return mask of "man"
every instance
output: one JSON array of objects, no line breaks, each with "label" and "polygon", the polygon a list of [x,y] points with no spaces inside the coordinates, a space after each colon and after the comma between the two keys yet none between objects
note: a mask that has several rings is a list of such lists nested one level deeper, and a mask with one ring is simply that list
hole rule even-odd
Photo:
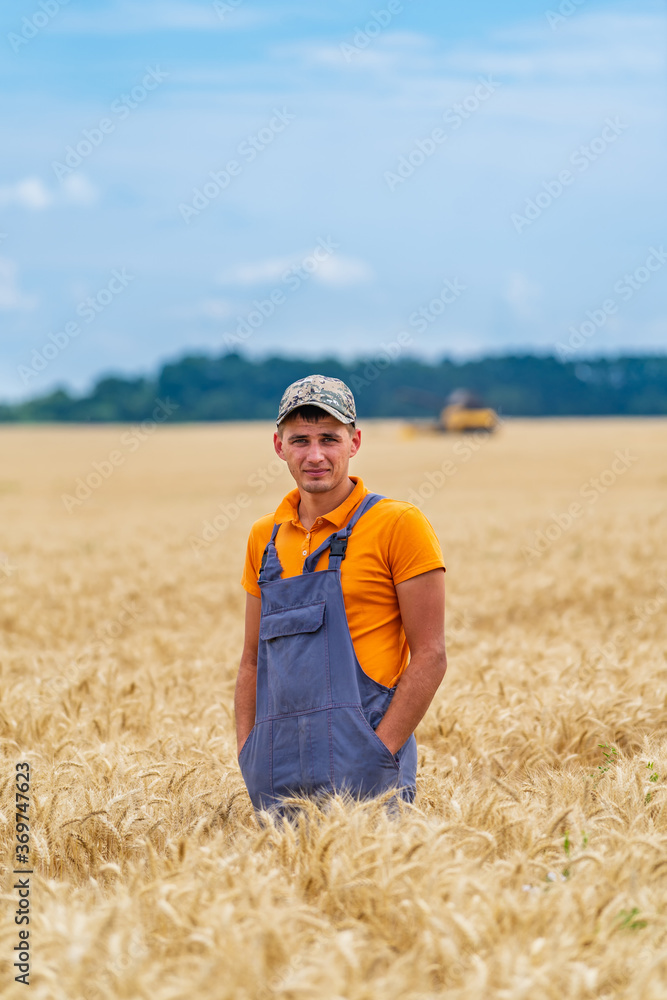
[{"label": "man", "polygon": [[289,795],[317,797],[341,790],[363,799],[396,788],[407,802],[414,799],[417,758],[414,730],[424,715],[447,669],[444,636],[444,567],[439,542],[425,516],[413,505],[369,493],[360,479],[348,475],[349,460],[359,451],[361,440],[352,393],[341,380],[313,374],[290,385],[282,397],[274,440],[275,451],[287,464],[297,488],[285,497],[275,513],[259,520],[251,528],[242,583],[247,593],[244,646],[236,686],[235,703],[239,764],[255,809],[270,808]]}]

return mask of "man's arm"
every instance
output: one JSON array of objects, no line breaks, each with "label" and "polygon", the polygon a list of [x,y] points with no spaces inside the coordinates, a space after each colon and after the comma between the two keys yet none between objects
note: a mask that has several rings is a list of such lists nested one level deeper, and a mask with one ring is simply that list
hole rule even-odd
[{"label": "man's arm", "polygon": [[236,684],[234,702],[236,719],[237,753],[239,753],[254,724],[256,707],[256,677],[260,621],[261,599],[251,594],[246,594],[245,627],[244,645]]},{"label": "man's arm", "polygon": [[425,714],[445,674],[447,665],[444,632],[445,588],[444,569],[435,569],[400,583],[396,587],[402,621],[410,651],[410,662],[399,680],[396,691],[388,709],[375,731],[393,755],[405,743]]}]

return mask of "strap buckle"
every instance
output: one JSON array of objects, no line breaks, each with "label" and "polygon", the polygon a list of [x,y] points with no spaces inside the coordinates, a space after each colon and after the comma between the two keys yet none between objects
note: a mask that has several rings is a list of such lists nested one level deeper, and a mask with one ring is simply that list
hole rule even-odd
[{"label": "strap buckle", "polygon": [[342,537],[336,537],[331,541],[330,548],[330,556],[340,557],[342,561],[345,557],[348,540],[347,536]]}]

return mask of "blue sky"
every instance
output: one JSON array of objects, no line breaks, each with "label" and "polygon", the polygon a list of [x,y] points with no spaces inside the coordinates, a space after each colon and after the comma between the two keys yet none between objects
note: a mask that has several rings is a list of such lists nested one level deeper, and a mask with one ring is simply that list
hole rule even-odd
[{"label": "blue sky", "polygon": [[372,355],[385,347],[430,357],[464,357],[513,349],[602,354],[623,351],[663,351],[667,343],[664,177],[667,173],[665,99],[667,6],[664,2],[604,3],[588,0],[441,3],[411,0],[293,2],[150,0],[25,0],[0,12],[2,120],[5,143],[0,172],[0,398],[17,399],[63,384],[80,391],[102,372],[144,373],[185,351],[239,349],[252,353]]}]

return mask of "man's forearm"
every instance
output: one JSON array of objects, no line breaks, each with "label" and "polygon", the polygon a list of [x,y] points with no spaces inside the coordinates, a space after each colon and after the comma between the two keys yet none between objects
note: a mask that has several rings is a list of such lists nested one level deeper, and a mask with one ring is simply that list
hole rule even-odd
[{"label": "man's forearm", "polygon": [[446,656],[443,650],[422,653],[413,657],[399,681],[396,691],[388,709],[376,730],[377,734],[394,755],[414,731],[426,712],[446,672]]},{"label": "man's forearm", "polygon": [[255,721],[256,703],[256,663],[247,663],[242,658],[236,684],[234,702],[236,720],[237,752],[238,754],[251,731]]}]

